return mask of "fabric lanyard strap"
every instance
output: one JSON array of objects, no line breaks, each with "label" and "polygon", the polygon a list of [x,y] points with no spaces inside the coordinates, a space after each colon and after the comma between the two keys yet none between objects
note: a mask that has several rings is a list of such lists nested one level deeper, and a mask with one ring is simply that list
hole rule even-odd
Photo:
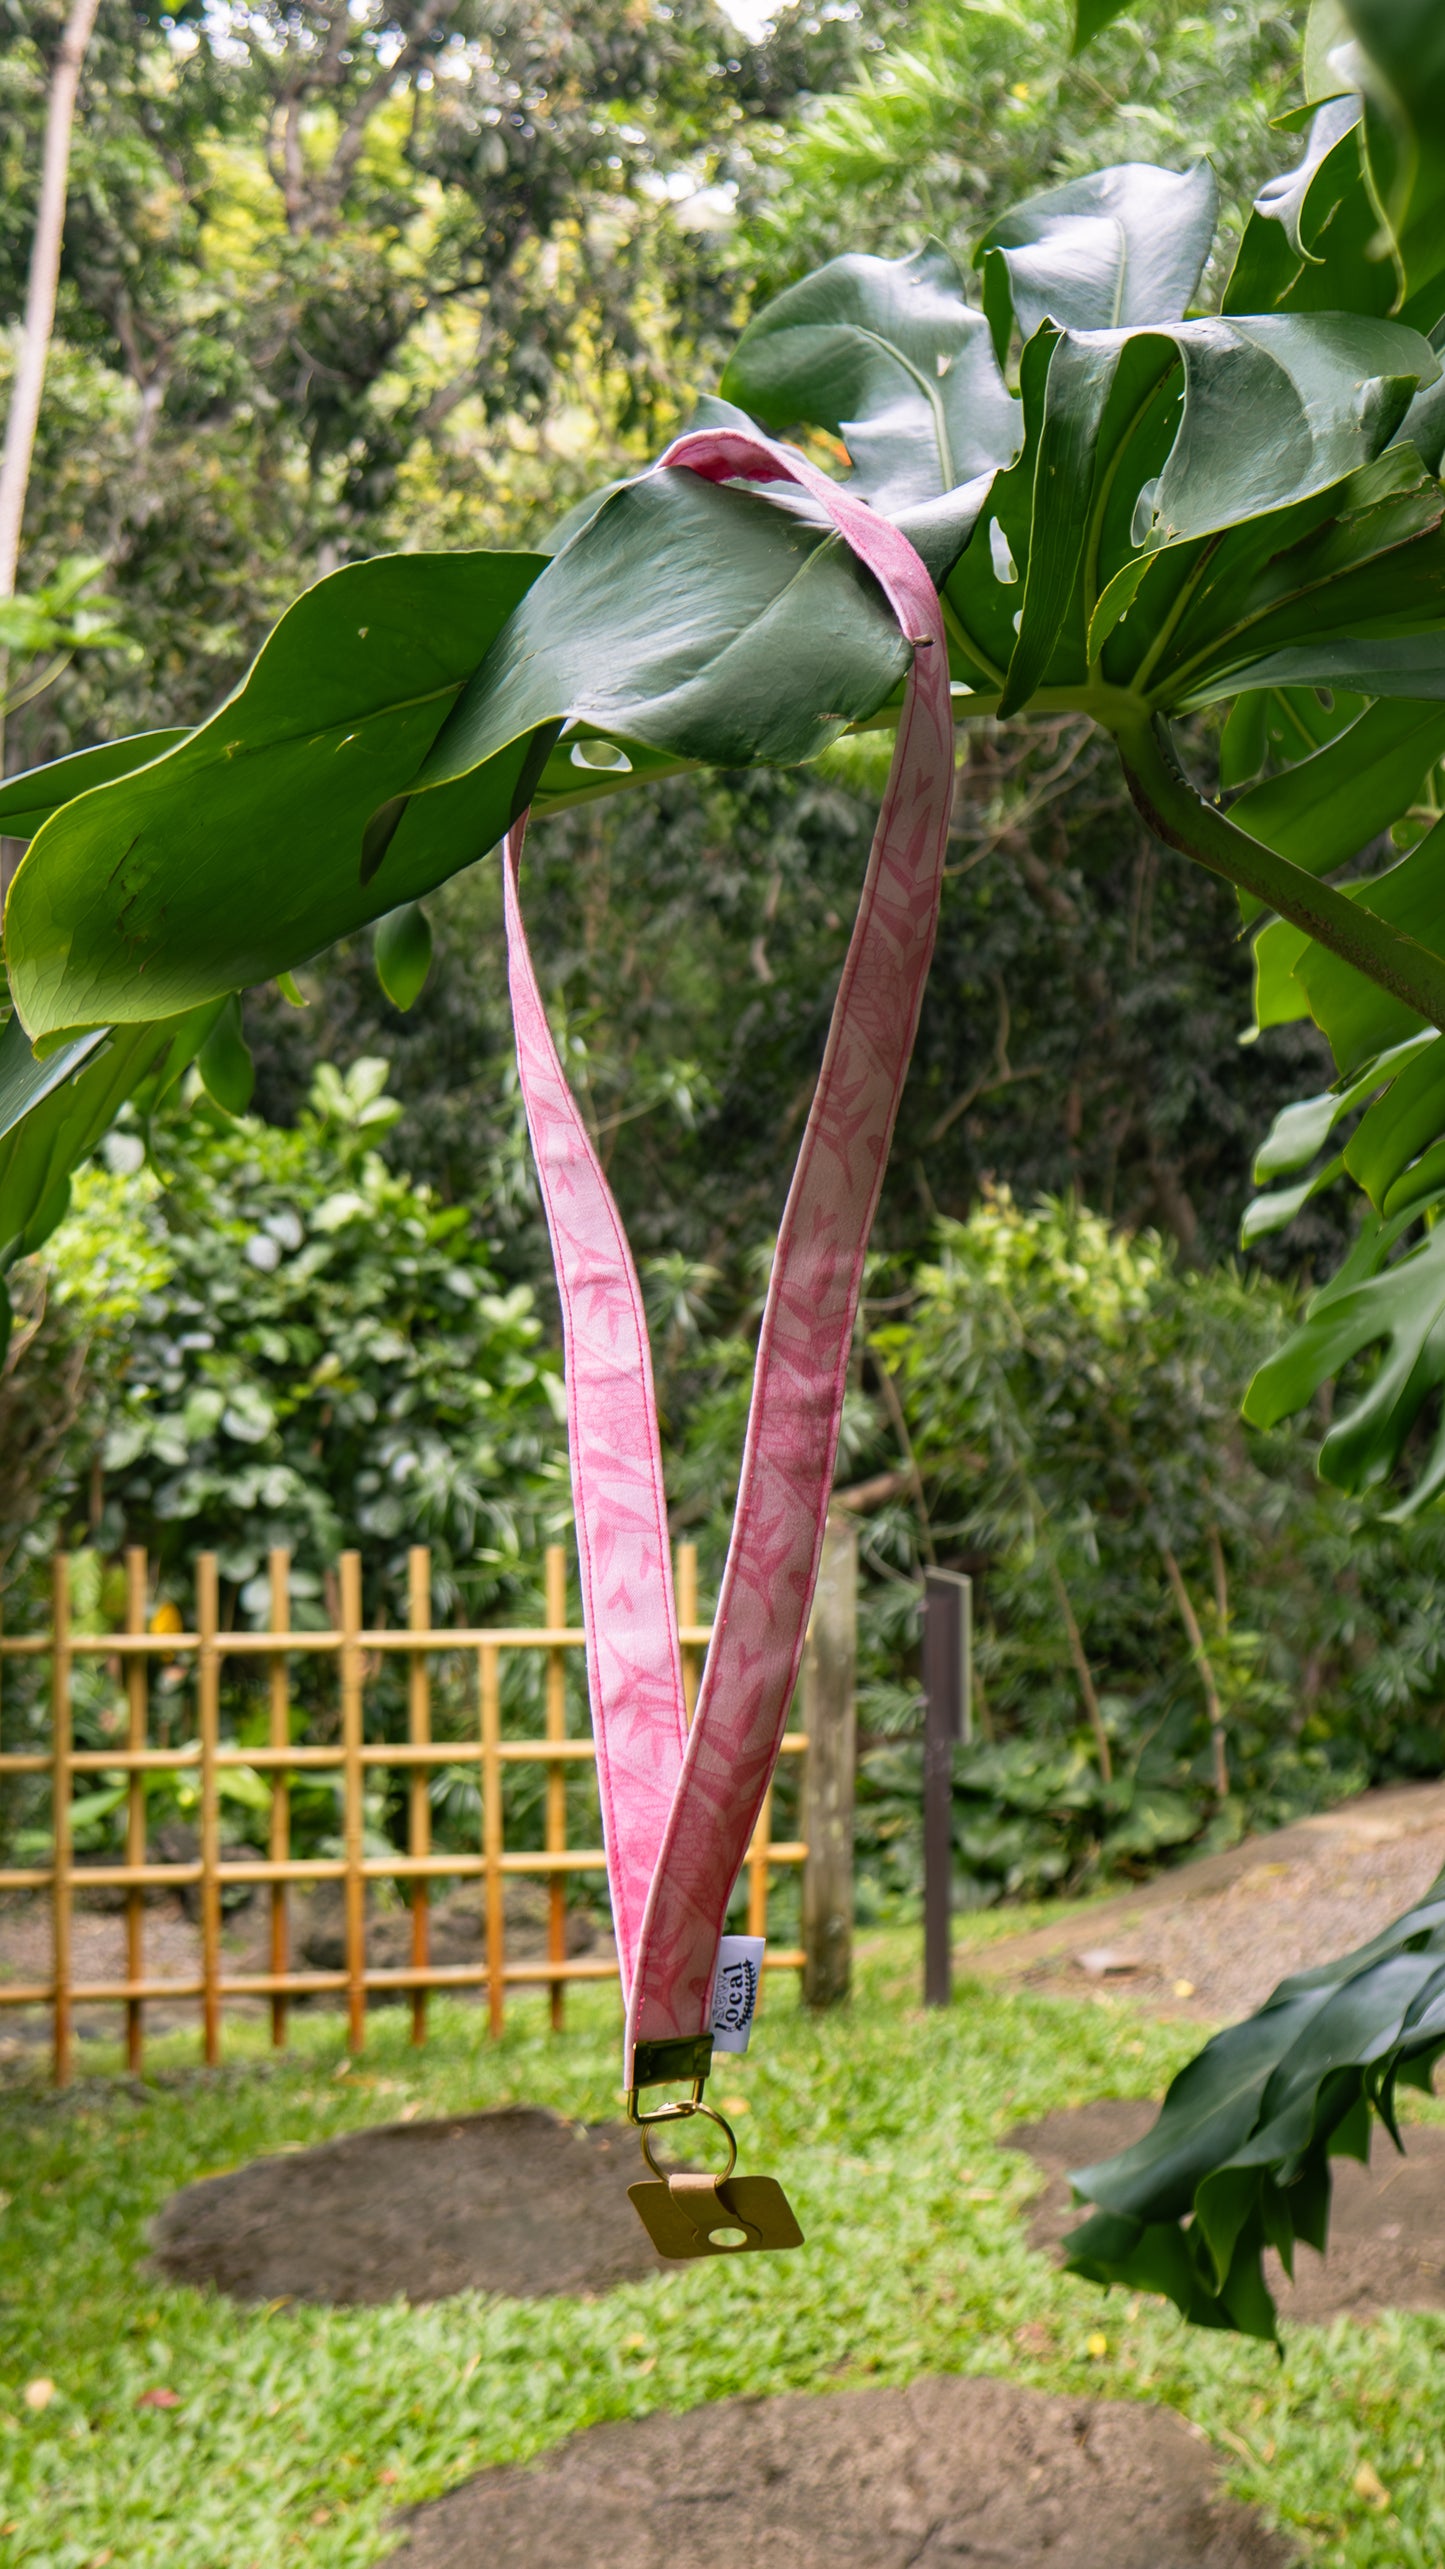
[{"label": "fabric lanyard strap", "polygon": [[517,882],[526,816],[505,842],[505,909],[519,1074],[560,1289],[574,1504],[600,1802],[626,2014],[624,2066],[628,2088],[677,2073],[708,2029],[720,1934],[778,1753],[798,1672],[822,1544],[864,1261],[934,942],[952,794],[953,739],[946,645],[934,584],[907,538],[788,448],[740,431],[714,430],[682,437],[656,469],[689,469],[715,481],[790,479],[813,497],[879,583],[914,650],[892,763],[817,1087],[778,1237],[760,1335],[734,1524],[695,1716],[689,1728],[682,1677],[655,1397],[642,1295],[622,1222],[554,1046],[522,923]]}]

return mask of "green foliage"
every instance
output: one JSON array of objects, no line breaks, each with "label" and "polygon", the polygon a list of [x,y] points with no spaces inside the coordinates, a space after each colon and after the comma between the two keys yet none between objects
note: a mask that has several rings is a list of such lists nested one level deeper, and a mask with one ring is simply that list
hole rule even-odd
[{"label": "green foliage", "polygon": [[[924,1509],[910,1518],[903,1561],[939,1556],[969,1567],[979,1584],[975,1657],[983,1745],[956,1761],[956,1824],[962,1896],[970,1902],[1076,1886],[1097,1870],[1140,1869],[1187,1841],[1217,1844],[1348,1791],[1378,1748],[1371,1718],[1352,1688],[1348,1654],[1329,1631],[1330,1572],[1320,1556],[1332,1530],[1347,1542],[1341,1513],[1322,1517],[1303,1469],[1303,1444],[1252,1451],[1233,1423],[1239,1379],[1288,1324],[1289,1296],[1226,1272],[1186,1271],[1156,1234],[1124,1239],[1084,1208],[1047,1201],[1025,1213],[1003,1194],[984,1201],[966,1223],[942,1225],[936,1259],[916,1272],[903,1314],[874,1327],[869,1344],[880,1382],[892,1383]],[[865,1811],[877,1797],[883,1880],[912,1888],[917,1868],[917,1778],[898,1749],[865,1759]],[[916,1699],[892,1702],[885,1673],[915,1636],[876,1626],[877,1605],[865,1617],[864,1721],[881,1734],[916,1719]],[[1225,1735],[1229,1794],[1221,1801],[1212,1760],[1209,1699],[1168,1567],[1171,1555],[1196,1612]],[[1366,1622],[1380,1614],[1389,1577],[1383,1561],[1356,1600]],[[888,1537],[881,1523],[864,1548],[881,1574]]]},{"label": "green foliage", "polygon": [[1101,2208],[1068,2242],[1069,2263],[1095,2281],[1168,2294],[1190,2321],[1268,2338],[1276,2335],[1275,2312],[1260,2266],[1265,2247],[1276,2249],[1290,2274],[1297,2241],[1323,2253],[1328,2239],[1332,2154],[1368,2160],[1375,2115],[1402,2149],[1394,2098],[1401,2083],[1430,2093],[1432,2067],[1445,2049],[1445,1897],[1438,1881],[1417,1905],[1363,1947],[1338,1960],[1286,1979],[1252,2018],[1216,2036],[1174,2080],[1152,2131],[1118,2157],[1074,2173],[1075,2191]]},{"label": "green foliage", "polygon": [[[568,532],[553,559],[406,556],[336,576],[291,611],[239,696],[189,743],[54,814],[34,839],[7,904],[7,954],[16,1001],[32,1034],[218,995],[228,981],[265,977],[470,860],[529,794],[543,812],[600,765],[613,792],[650,761],[799,760],[878,711],[900,675],[900,638],[850,554],[771,498],[665,473],[618,490]],[[1001,382],[970,358],[946,413],[936,392],[905,431],[897,414],[899,355],[917,386],[955,371],[962,299],[937,277],[878,268],[815,284],[757,322],[739,354],[741,390],[765,345],[761,399],[819,427],[837,426],[845,399],[876,504],[905,519],[920,492],[933,507],[961,497],[963,469],[983,458],[995,481],[944,587],[958,685],[982,709],[1087,712],[1116,734],[1141,775],[1153,719],[1237,691],[1244,670],[1429,690],[1417,649],[1391,680],[1381,661],[1432,599],[1441,501],[1408,450],[1377,464],[1416,391],[1440,375],[1428,342],[1395,322],[1340,313],[1198,323],[1177,318],[1208,241],[1213,195],[1186,191],[1169,257],[1159,257],[1161,180],[1121,170],[1039,200],[983,249],[998,279],[1027,259],[1026,344],[1014,430]],[[1359,941],[1288,861],[1224,861],[1253,843],[1217,826],[1205,856],[1351,956]],[[1434,982],[1394,923],[1372,927],[1365,948],[1400,990],[1434,993]],[[870,295],[907,316],[893,361],[860,368],[858,329]],[[405,694],[371,653],[373,593],[410,675]],[[487,597],[479,634],[456,595],[450,628],[433,593],[442,575]],[[1099,294],[1117,293],[1121,241],[1131,293],[1128,324],[1098,332]],[[195,803],[207,790],[220,799],[195,863]],[[346,790],[337,793],[334,758],[359,744]],[[924,436],[924,482],[898,454]],[[298,826],[312,849],[304,874],[288,856]],[[1364,613],[1380,640],[1355,641],[1348,620]],[[410,673],[426,637],[430,686]],[[583,736],[562,749],[552,727],[571,722]],[[1079,225],[1098,243],[1077,263]],[[994,314],[1001,340],[1014,285]]]},{"label": "green foliage", "polygon": [[[85,793],[54,816],[64,838],[56,901],[44,897],[35,919],[37,971],[47,989],[84,981],[83,1018],[164,1014],[287,968],[406,895],[427,890],[452,866],[437,851],[433,818],[460,818],[441,796],[409,812],[391,811],[486,642],[544,564],[537,555],[400,556],[343,569],[308,592],[279,624],[242,688],[186,742],[127,778]],[[130,836],[124,875],[125,939],[97,915],[93,934],[67,965],[60,881],[87,882],[107,832],[103,793],[127,797]],[[306,860],[265,885],[267,837],[281,812],[306,834]],[[521,760],[512,758],[482,813],[472,801],[465,826],[487,845],[505,824]],[[7,904],[12,989],[19,989],[20,878]],[[171,924],[179,869],[189,887],[186,922]],[[385,894],[370,888],[384,854]],[[368,848],[372,815],[388,817]],[[209,855],[194,864],[198,832]]]},{"label": "green foliage", "polygon": [[221,1003],[220,1011],[197,1055],[197,1069],[210,1096],[230,1115],[244,1115],[251,1102],[254,1083],[254,1064],[244,1039],[239,1001],[234,996]]},{"label": "green foliage", "polygon": [[[407,1544],[433,1546],[439,1608],[490,1612],[540,1550],[546,1524],[566,1508],[556,1376],[526,1289],[502,1292],[470,1215],[387,1170],[375,1147],[396,1117],[382,1062],[359,1062],[342,1078],[323,1065],[309,1109],[293,1131],[215,1117],[201,1101],[159,1138],[166,1185],[144,1189],[132,1217],[165,1269],[127,1331],[104,1437],[105,1543],[145,1542],[165,1584],[184,1583],[196,1548],[219,1550],[223,1577],[263,1612],[266,1552],[287,1545],[313,1598],[344,1544],[365,1550],[376,1608],[402,1609]],[[95,1218],[137,1192],[137,1178],[87,1176],[74,1217],[54,1236],[47,1254],[60,1298],[87,1305],[94,1293]]]},{"label": "green foliage", "polygon": [[[955,1900],[966,1909],[1066,1893],[1102,1875],[1145,1869],[1199,1837],[1204,1798],[1195,1780],[1176,1766],[1176,1785],[1149,1780],[1134,1767],[1104,1783],[1090,1745],[1036,1734],[1048,1720],[1048,1709],[1036,1703],[1029,1732],[957,1751],[953,1765],[952,1835],[955,1860]],[[916,1895],[920,1885],[921,1753],[916,1747],[876,1746],[866,1756],[859,1833],[867,1901],[886,1888]]]},{"label": "green foliage", "polygon": [[1005,0],[987,9],[960,10],[945,0],[922,0],[894,35],[866,54],[858,75],[834,98],[819,101],[783,159],[780,184],[752,219],[759,248],[779,284],[832,253],[841,237],[859,238],[878,251],[904,250],[929,233],[949,238],[960,224],[983,231],[1011,206],[1056,182],[1087,175],[1103,164],[1154,161],[1176,172],[1206,156],[1219,177],[1226,207],[1226,266],[1237,223],[1232,207],[1248,201],[1277,164],[1281,145],[1270,119],[1291,102],[1303,8],[1249,0],[1229,11],[1172,6],[1133,16],[1098,43],[1077,68],[1067,60],[1072,13],[1064,0]]},{"label": "green foliage", "polygon": [[104,1031],[83,1035],[37,1062],[18,1018],[12,1014],[0,1028],[0,1297],[5,1273],[16,1260],[40,1248],[68,1208],[71,1171],[87,1158],[123,1106],[131,1101],[142,1118],[155,1111],[213,1027],[217,1011],[211,1006],[176,1020],[136,1024],[107,1037]]},{"label": "green foliage", "polygon": [[[750,46],[707,0],[645,18],[623,0],[574,8],[411,0],[358,22],[339,0],[320,0],[305,21],[266,5],[225,28],[199,8],[102,10],[81,81],[56,348],[26,529],[32,590],[81,550],[111,562],[120,622],[144,657],[89,652],[18,723],[24,765],[70,742],[203,717],[239,673],[298,582],[394,543],[516,542],[566,487],[618,468],[676,417],[699,356],[728,321],[740,264],[728,212],[749,206],[793,99],[842,71],[854,47],[850,25],[788,20],[770,45]],[[54,30],[49,9],[22,0],[10,11],[0,125],[5,177],[0,266],[7,310],[21,309]]]}]

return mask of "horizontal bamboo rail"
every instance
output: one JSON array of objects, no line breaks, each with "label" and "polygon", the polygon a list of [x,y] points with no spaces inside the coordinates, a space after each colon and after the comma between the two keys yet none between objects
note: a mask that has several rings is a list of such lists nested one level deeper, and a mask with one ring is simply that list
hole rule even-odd
[{"label": "horizontal bamboo rail", "polygon": [[[204,2060],[218,2061],[227,2000],[269,1999],[273,2043],[285,2044],[291,2001],[324,1994],[346,1999],[350,2049],[363,2048],[368,1997],[386,1992],[411,2002],[413,2039],[425,2039],[428,1992],[486,1991],[491,2030],[503,2030],[506,1990],[531,1984],[547,1990],[552,2024],[562,2027],[565,1985],[617,1979],[616,1960],[567,1955],[566,1878],[606,1872],[603,1848],[567,1844],[566,1773],[596,1760],[591,1737],[567,1737],[566,1653],[584,1648],[584,1631],[566,1623],[566,1554],[552,1546],[545,1561],[546,1621],[538,1626],[453,1628],[431,1622],[429,1553],[415,1546],[409,1558],[407,1627],[374,1629],[363,1624],[361,1556],[344,1553],[338,1566],[339,1621],[334,1629],[298,1631],[291,1621],[289,1557],[273,1551],[269,1563],[270,1629],[222,1631],[216,1555],[198,1558],[194,1630],[148,1630],[146,1555],[126,1554],[126,1629],[100,1633],[73,1630],[69,1560],[55,1560],[48,1632],[0,1635],[0,1662],[51,1659],[49,1749],[0,1751],[0,1777],[50,1776],[53,1861],[0,1868],[0,1893],[49,1893],[52,1918],[52,1973],[44,1982],[0,1982],[0,2008],[49,2006],[56,2083],[72,2071],[75,2006],[113,2003],[124,2008],[128,2065],[141,2069],[147,2004],[198,2000]],[[145,1969],[145,1894],[200,1890],[200,1968],[168,1978]],[[73,1967],[73,1914],[77,1893],[104,1889],[125,1893],[125,1972],[114,1980],[81,1979]],[[291,1960],[290,1886],[333,1883],[343,1887],[345,1967],[297,1968]],[[145,1778],[159,1774],[193,1777],[200,1788],[196,1858],[155,1862],[146,1855]],[[77,1658],[102,1658],[117,1669],[127,1707],[124,1745],[76,1749],[73,1736],[73,1672]],[[429,1885],[439,1879],[483,1885],[482,1960],[438,1964],[430,1958]],[[341,1728],[334,1744],[289,1739],[289,1662],[302,1654],[336,1658]],[[71,1817],[76,1782],[97,1777],[125,1787],[125,1856],[114,1862],[75,1861]],[[427,1779],[431,1769],[476,1767],[483,1811],[477,1851],[434,1847]],[[221,1779],[238,1769],[272,1779],[268,1853],[226,1857],[220,1841]],[[291,1851],[293,1782],[322,1773],[339,1779],[343,1854],[300,1858]],[[223,1898],[233,1885],[269,1888],[269,1969],[224,1969]],[[543,1652],[544,1738],[515,1740],[501,1735],[500,1657],[514,1651]],[[431,1732],[433,1662],[474,1660],[479,1724],[473,1738],[438,1741]],[[252,1662],[268,1683],[268,1737],[252,1747],[222,1735],[222,1672],[227,1662]],[[366,1891],[373,1880],[409,1885],[411,1963],[368,1962]],[[746,1862],[749,1932],[765,1933],[772,1869],[807,1866],[805,1839],[773,1839],[768,1796]],[[154,1664],[190,1663],[195,1735],[163,1747],[147,1743]],[[545,1956],[508,1959],[502,1886],[516,1876],[538,1877],[548,1888]],[[381,1655],[401,1653],[408,1659],[407,1738],[366,1740],[366,1690]],[[365,1779],[379,1769],[407,1776],[407,1845],[384,1854],[366,1851]],[[538,1849],[505,1846],[502,1772],[528,1765],[544,1768],[544,1845]],[[696,1549],[680,1545],[675,1568],[685,1687],[691,1713],[711,1627],[698,1617]],[[766,1955],[768,1969],[805,1969],[805,1951],[789,1947]],[[782,1742],[790,1760],[806,1756],[808,1737],[794,1730]]]}]

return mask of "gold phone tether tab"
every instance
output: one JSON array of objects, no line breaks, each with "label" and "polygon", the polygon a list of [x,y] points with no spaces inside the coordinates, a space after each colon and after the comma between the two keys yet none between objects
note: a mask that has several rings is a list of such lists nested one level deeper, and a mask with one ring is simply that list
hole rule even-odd
[{"label": "gold phone tether tab", "polygon": [[[628,2194],[659,2253],[672,2261],[791,2248],[803,2245],[803,2235],[780,2184],[767,2176],[735,2176],[737,2141],[725,2117],[701,2100],[712,2043],[704,2036],[694,2046],[675,2043],[638,2046],[627,2104],[628,2117],[639,2129],[643,2154],[654,2181],[634,2183]],[[721,2177],[694,2172],[663,2173],[652,2156],[651,2129],[700,2116],[717,2125],[727,2139],[728,2159]],[[642,2112],[638,2104],[638,2086],[670,2075],[692,2077],[692,2097]],[[649,2056],[663,2052],[680,2056],[659,2068]],[[708,2058],[695,2068],[695,2056],[705,2050]]]}]

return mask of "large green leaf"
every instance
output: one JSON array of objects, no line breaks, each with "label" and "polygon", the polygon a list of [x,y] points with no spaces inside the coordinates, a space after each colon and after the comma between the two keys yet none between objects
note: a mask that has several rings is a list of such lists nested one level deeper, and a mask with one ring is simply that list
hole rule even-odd
[{"label": "large green leaf", "polygon": [[[1333,609],[1321,614],[1320,591],[1441,524],[1442,492],[1406,450],[1377,461],[1420,380],[1434,380],[1437,361],[1427,342],[1394,324],[1349,316],[1284,316],[1238,323],[1207,321],[1134,332],[1040,332],[1027,345],[1021,379],[1026,438],[1020,461],[995,481],[985,516],[948,583],[947,594],[985,669],[1008,670],[1001,710],[1019,711],[1040,685],[1078,685],[1099,654],[1111,683],[1131,686],[1143,671],[1155,702],[1237,692],[1241,667],[1302,629],[1331,634]],[[1390,614],[1439,618],[1445,544],[1401,604],[1398,565],[1392,563]],[[1362,616],[1378,602],[1349,595]],[[1023,599],[1006,594],[1021,570]]]},{"label": "large green leaf", "polygon": [[984,299],[1000,354],[1007,348],[1012,321],[1027,340],[1046,320],[1073,331],[1114,330],[1182,319],[1197,289],[1217,221],[1217,187],[1211,167],[1203,162],[1184,174],[1137,162],[1108,168],[1041,193],[1004,214],[980,242],[974,260],[984,271]]},{"label": "large green leaf", "polygon": [[1255,202],[1222,303],[1226,314],[1341,311],[1387,317],[1395,305],[1398,281],[1392,262],[1379,256],[1380,222],[1362,156],[1363,100],[1352,95],[1329,100],[1315,115],[1304,157],[1297,167],[1268,182]]},{"label": "large green leaf", "polygon": [[[1390,302],[1363,308],[1393,310],[1427,332],[1445,315],[1445,16],[1436,0],[1314,0],[1306,44],[1306,89],[1311,102],[1326,103],[1363,88],[1366,94],[1365,138],[1369,192],[1386,227],[1384,240],[1367,244],[1358,206],[1347,217],[1348,246],[1312,244],[1314,254],[1357,278],[1361,250],[1392,270]],[[1128,0],[1075,0],[1074,51],[1078,52],[1128,5]],[[1317,214],[1322,228],[1341,201],[1327,190],[1311,205],[1307,179],[1297,232],[1307,240],[1310,220]],[[1245,236],[1246,277],[1252,288],[1268,280],[1268,251]],[[1342,297],[1342,309],[1362,308]],[[1242,308],[1232,289],[1230,309]]]},{"label": "large green leaf", "polygon": [[1374,191],[1389,220],[1402,276],[1400,309],[1405,317],[1428,331],[1445,315],[1445,14],[1437,0],[1345,0],[1345,13],[1366,56],[1367,136]]},{"label": "large green leaf", "polygon": [[45,766],[10,777],[0,789],[0,832],[22,839],[30,839],[56,809],[97,786],[128,775],[170,751],[191,736],[185,728],[158,730],[76,751]]},{"label": "large green leaf", "polygon": [[1431,1192],[1437,1179],[1422,1166],[1445,1133],[1445,1046],[1433,1031],[1422,1034],[1373,1067],[1375,1079],[1388,1063],[1391,1075],[1383,1093],[1368,1106],[1343,1153],[1345,1168],[1379,1212],[1390,1215],[1417,1200],[1422,1191]]},{"label": "large green leaf", "polygon": [[[1217,672],[1180,699],[1181,709],[1197,710],[1232,693],[1245,673],[1254,684],[1272,687],[1311,685],[1344,688],[1376,696],[1413,697],[1445,702],[1445,636],[1428,635],[1378,639],[1368,635],[1335,639],[1323,634],[1316,644],[1301,642]],[[1432,585],[1445,571],[1445,556],[1431,568]]]},{"label": "large green leaf", "polygon": [[1423,1054],[1439,1044],[1435,1029],[1426,1029],[1373,1062],[1361,1079],[1289,1104],[1279,1112],[1254,1162],[1254,1176],[1260,1182],[1306,1165],[1334,1133],[1339,1123],[1360,1107],[1376,1090],[1400,1076]]},{"label": "large green leaf", "polygon": [[0,1140],[4,1139],[55,1089],[65,1084],[106,1040],[106,1029],[96,1029],[80,1036],[43,1059],[38,1060],[20,1022],[12,1013],[0,1028]]},{"label": "large green leaf", "polygon": [[[1113,333],[1087,336],[1063,333],[1052,348],[1042,426],[1035,446],[1023,597],[998,712],[1005,717],[1027,703],[1045,677],[1079,586],[1090,530],[1096,515],[1095,489],[1114,441],[1100,432],[1107,418],[1122,410],[1121,431],[1132,425],[1133,406],[1126,388],[1122,404],[1112,399],[1122,371],[1127,381],[1144,365],[1143,399],[1153,395],[1160,372],[1148,346],[1119,347]],[[1075,642],[1082,660],[1083,636]]]},{"label": "large green leaf", "polygon": [[1072,2175],[1076,2193],[1101,2209],[1065,2242],[1068,2264],[1096,2281],[1169,2295],[1192,2321],[1270,2338],[1277,2324],[1260,2263],[1265,2246],[1275,2246],[1290,2271],[1296,2240],[1322,2250],[1327,2243],[1332,2155],[1368,2156],[1373,2116],[1399,2141],[1393,2097],[1401,2081],[1429,2088],[1431,2066],[1445,2046],[1445,1880],[1443,1876],[1420,1903],[1355,1953],[1284,1981],[1253,2017],[1213,2038],[1172,2083],[1155,2126],[1133,2149]]},{"label": "large green leaf", "polygon": [[[1311,943],[1292,968],[1308,997],[1311,1013],[1328,1038],[1341,1076],[1353,1076],[1380,1054],[1420,1030],[1421,1018],[1339,957]],[[1438,824],[1404,860],[1386,872],[1345,888],[1361,907],[1436,953],[1445,943],[1445,824]]]},{"label": "large green leaf", "polygon": [[[1388,1222],[1370,1218],[1346,1267],[1310,1301],[1303,1324],[1255,1377],[1246,1396],[1245,1417],[1266,1428],[1305,1405],[1324,1382],[1369,1350],[1380,1350],[1375,1371],[1362,1395],[1336,1414],[1320,1451],[1319,1468],[1326,1478],[1352,1491],[1381,1486],[1391,1477],[1420,1415],[1445,1386],[1445,1229],[1435,1229],[1392,1265],[1386,1258],[1415,1217],[1410,1209]],[[1438,1422],[1423,1454],[1415,1458],[1408,1510],[1413,1513],[1445,1484],[1445,1425]]]},{"label": "large green leaf", "polygon": [[373,818],[408,786],[459,690],[544,563],[535,554],[400,555],[344,568],[308,591],[280,621],[246,679],[215,716],[165,757],[68,802],[43,824],[15,875],[6,909],[7,954],[15,1003],[34,1036],[94,1023],[152,1021],[277,973],[437,882],[493,844],[507,823],[524,753],[520,750],[484,783],[404,809],[390,839]]},{"label": "large green leaf", "polygon": [[[1377,694],[1434,698],[1445,600],[1445,494],[1409,449],[1392,447],[1346,482],[1294,508],[1231,529],[1176,572],[1178,610],[1159,650],[1126,627],[1105,649],[1105,668],[1116,681],[1131,682],[1144,656],[1150,660],[1150,692],[1173,710],[1190,710],[1247,687],[1350,689],[1359,697]],[[1152,571],[1144,602],[1152,603],[1160,574]],[[1421,683],[1408,684],[1412,667]]]},{"label": "large green leaf", "polygon": [[616,493],[546,569],[487,654],[420,769],[417,789],[452,786],[545,726],[572,720],[682,758],[737,765],[766,760],[789,765],[814,756],[848,724],[873,713],[905,673],[910,652],[881,593],[838,538],[755,495],[679,470],[654,473]]},{"label": "large green leaf", "polygon": [[19,1256],[38,1248],[65,1211],[72,1172],[92,1152],[125,1101],[147,1091],[160,1095],[184,1069],[206,1035],[216,1012],[212,1006],[163,1023],[134,1025],[80,1039],[43,1063],[36,1064],[18,1019],[12,1016],[0,1033],[0,1275]]},{"label": "large green leaf", "polygon": [[968,304],[957,263],[939,242],[931,242],[910,258],[893,260],[850,253],[832,261],[769,303],[742,334],[722,378],[722,393],[773,430],[804,424],[826,428],[846,440],[857,490],[885,515],[936,499],[1012,460],[1020,440],[1017,407],[998,370],[984,316]]},{"label": "large green leaf", "polygon": [[1185,362],[1185,396],[1178,437],[1154,497],[1149,540],[1169,544],[1221,530],[1330,488],[1378,454],[1396,428],[1418,384],[1434,382],[1440,369],[1427,340],[1395,323],[1350,315],[1281,316],[1197,321],[1171,332]]},{"label": "large green leaf", "polygon": [[1347,693],[1304,688],[1249,691],[1237,700],[1225,724],[1220,743],[1220,788],[1223,793],[1247,784],[1257,776],[1272,755],[1284,769],[1314,755],[1345,731],[1366,709],[1365,699]]},{"label": "large green leaf", "polygon": [[[1408,812],[1435,765],[1445,754],[1445,705],[1396,698],[1371,705],[1348,729],[1312,756],[1245,792],[1231,807],[1231,818],[1248,832],[1311,873],[1325,875],[1358,855],[1368,844]],[[1246,920],[1257,914],[1259,905],[1245,897],[1241,903]]]}]

